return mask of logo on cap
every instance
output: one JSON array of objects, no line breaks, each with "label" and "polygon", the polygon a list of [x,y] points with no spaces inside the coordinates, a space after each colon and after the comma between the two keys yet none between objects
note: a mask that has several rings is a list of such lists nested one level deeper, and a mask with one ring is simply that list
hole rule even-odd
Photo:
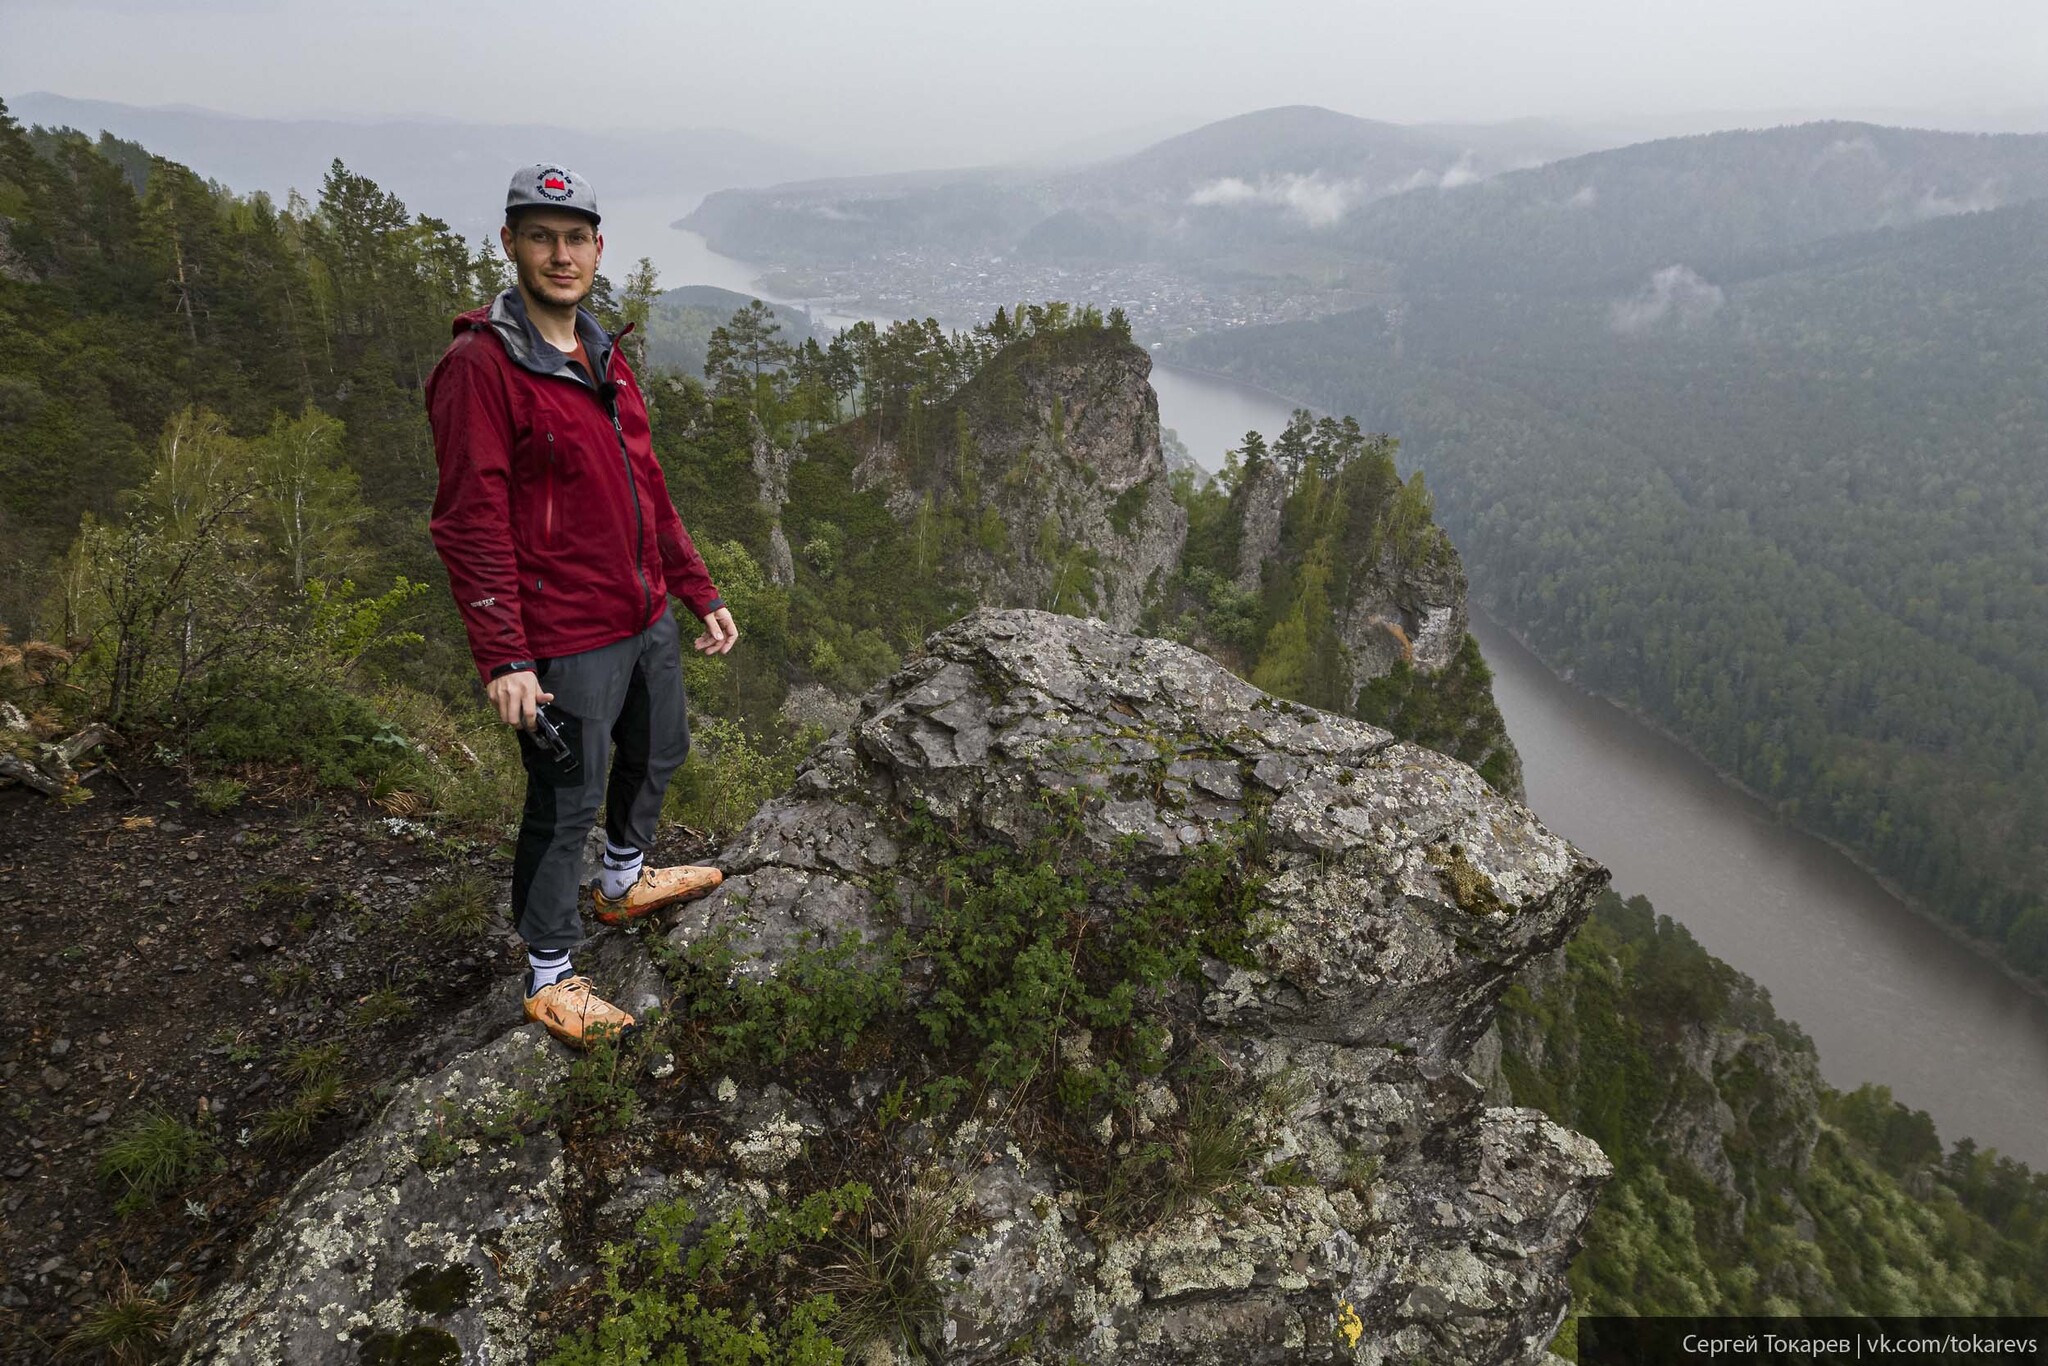
[{"label": "logo on cap", "polygon": [[567,171],[554,167],[542,168],[537,187],[538,193],[545,199],[559,203],[569,200],[574,195]]}]

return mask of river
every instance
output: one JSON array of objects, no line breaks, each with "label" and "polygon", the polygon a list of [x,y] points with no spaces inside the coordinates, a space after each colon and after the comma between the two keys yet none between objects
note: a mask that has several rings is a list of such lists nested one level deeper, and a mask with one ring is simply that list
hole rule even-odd
[{"label": "river", "polygon": [[[1530,806],[1546,824],[1612,868],[1617,891],[1641,895],[1688,928],[1707,949],[1764,985],[1782,1016],[1795,1021],[1815,1040],[1824,1078],[1839,1088],[1881,1081],[1904,1103],[1931,1112],[1946,1141],[1966,1135],[2039,1168],[2048,1168],[2048,1004],[1902,903],[1841,853],[1785,824],[1678,744],[1561,678],[1474,606],[1472,626],[1494,675],[1494,694],[1522,758]],[[1249,429],[1277,435],[1295,405],[1279,394],[1155,363],[1162,426],[1173,428],[1202,467],[1213,470]],[[664,228],[690,204],[641,200],[618,221],[606,211],[614,242],[630,235],[627,260],[652,255],[667,285],[704,283],[748,291],[757,271],[712,251],[696,235]]]},{"label": "river", "polygon": [[1707,949],[1766,986],[1781,1016],[1797,1021],[1817,1044],[1822,1074],[1837,1088],[1882,1081],[1904,1103],[1931,1112],[1946,1141],[1966,1135],[2041,1169],[2048,1166],[2048,1004],[1906,905],[1834,848],[1779,821],[1768,808],[1724,780],[1682,746],[1557,675],[1504,629],[1474,608],[1472,627],[1494,676],[1494,695],[1522,758],[1530,806],[1548,826],[1612,868],[1617,891],[1646,895],[1658,910],[1685,925]]}]

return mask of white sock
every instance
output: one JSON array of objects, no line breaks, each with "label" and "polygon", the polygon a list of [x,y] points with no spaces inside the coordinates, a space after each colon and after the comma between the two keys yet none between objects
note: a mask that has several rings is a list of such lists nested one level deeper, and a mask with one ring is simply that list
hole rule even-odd
[{"label": "white sock", "polygon": [[529,949],[528,959],[530,971],[526,995],[531,996],[543,988],[571,975],[574,971],[569,950],[542,951]]},{"label": "white sock", "polygon": [[630,848],[620,848],[607,839],[600,869],[600,889],[607,898],[615,900],[621,898],[638,879],[644,860],[643,852]]}]

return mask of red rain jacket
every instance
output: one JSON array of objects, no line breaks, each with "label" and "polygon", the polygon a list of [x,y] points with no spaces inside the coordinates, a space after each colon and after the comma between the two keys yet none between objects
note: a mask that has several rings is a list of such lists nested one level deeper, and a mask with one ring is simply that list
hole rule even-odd
[{"label": "red rain jacket", "polygon": [[440,475],[429,528],[462,614],[476,666],[485,679],[503,662],[570,655],[610,644],[652,625],[672,592],[702,619],[723,603],[670,498],[653,449],[646,407],[620,349],[587,312],[579,311],[578,328],[595,373],[588,381],[532,328],[516,288],[454,320],[454,338],[424,388]]}]

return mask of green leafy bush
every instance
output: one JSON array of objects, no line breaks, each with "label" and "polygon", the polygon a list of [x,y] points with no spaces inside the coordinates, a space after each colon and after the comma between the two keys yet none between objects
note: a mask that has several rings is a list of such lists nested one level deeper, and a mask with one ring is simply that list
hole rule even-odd
[{"label": "green leafy bush", "polygon": [[852,1182],[772,1209],[757,1228],[742,1209],[715,1223],[693,1241],[688,1236],[697,1213],[687,1199],[656,1203],[638,1219],[631,1243],[608,1242],[599,1252],[601,1273],[596,1324],[562,1335],[542,1366],[619,1366],[623,1363],[729,1363],[733,1366],[839,1366],[845,1354],[826,1332],[839,1308],[831,1296],[796,1292],[777,1299],[788,1307],[769,1320],[769,1304],[746,1295],[744,1288],[819,1246],[838,1221],[862,1213],[872,1195],[867,1185]]},{"label": "green leafy bush", "polygon": [[233,778],[217,777],[198,781],[193,786],[193,799],[200,808],[211,814],[219,815],[233,809],[240,804],[247,790],[246,784]]},{"label": "green leafy bush", "polygon": [[369,701],[335,684],[248,663],[224,669],[207,680],[203,694],[206,720],[191,740],[192,753],[220,763],[296,764],[326,786],[406,787],[420,781],[418,760],[408,739],[380,715]]}]

